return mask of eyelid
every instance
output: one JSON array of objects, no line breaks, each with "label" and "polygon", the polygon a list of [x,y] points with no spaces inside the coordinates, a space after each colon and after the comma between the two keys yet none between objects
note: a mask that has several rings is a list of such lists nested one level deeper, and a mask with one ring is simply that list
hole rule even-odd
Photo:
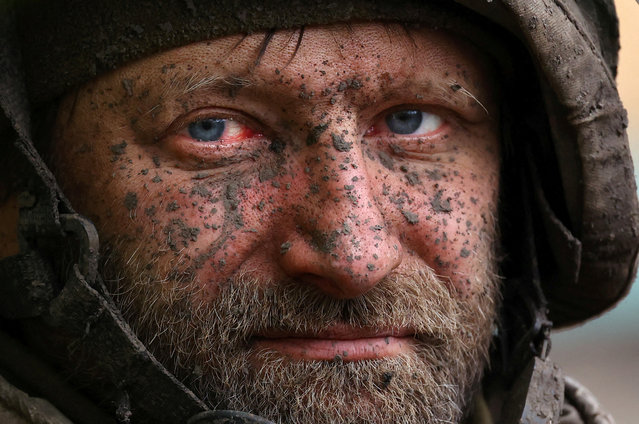
[{"label": "eyelid", "polygon": [[156,139],[161,140],[171,135],[176,135],[187,128],[191,123],[207,119],[228,119],[247,126],[258,135],[263,134],[262,126],[259,122],[252,118],[247,116],[241,112],[231,109],[226,109],[212,107],[200,108],[180,116],[173,121]]},{"label": "eyelid", "polygon": [[[247,166],[255,156],[257,150],[266,148],[268,139],[263,134],[259,122],[235,110],[210,107],[197,109],[176,118],[156,140],[160,144],[160,148],[170,157],[177,160],[183,169],[199,170],[206,169],[219,169],[232,164],[244,164],[241,166]],[[243,138],[233,139],[233,137],[211,142],[195,140],[188,133],[188,128],[191,123],[209,118],[216,119],[231,119],[243,126],[252,134]]]},{"label": "eyelid", "polygon": [[[386,132],[394,137],[401,138],[416,138],[429,139],[437,137],[439,132],[449,126],[452,120],[453,123],[460,119],[455,112],[447,110],[439,106],[419,104],[402,104],[384,110],[376,115],[373,121],[374,124],[368,128],[364,135],[370,137],[378,137],[383,135],[378,133],[369,134],[370,128],[386,128]],[[437,116],[441,121],[439,128],[427,134],[399,134],[388,131],[386,120],[385,122],[386,117],[394,113],[409,110],[416,110],[425,113]]]}]

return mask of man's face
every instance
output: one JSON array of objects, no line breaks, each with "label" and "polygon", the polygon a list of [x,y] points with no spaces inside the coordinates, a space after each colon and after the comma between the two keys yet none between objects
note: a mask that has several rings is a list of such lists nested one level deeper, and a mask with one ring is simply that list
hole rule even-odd
[{"label": "man's face", "polygon": [[124,313],[152,352],[212,406],[247,410],[286,422],[421,422],[458,421],[485,364],[495,310],[493,243],[499,167],[498,118],[491,71],[485,60],[466,43],[446,33],[424,29],[407,31],[395,25],[357,24],[306,29],[299,44],[299,30],[231,37],[189,45],[136,62],[91,82],[63,100],[57,122],[52,165],[76,209],[95,221],[105,246],[103,271]]}]

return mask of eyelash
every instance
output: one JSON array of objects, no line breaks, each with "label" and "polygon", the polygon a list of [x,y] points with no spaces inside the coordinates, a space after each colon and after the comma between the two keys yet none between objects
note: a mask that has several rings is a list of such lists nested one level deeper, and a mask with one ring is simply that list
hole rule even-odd
[{"label": "eyelash", "polygon": [[[183,128],[181,132],[186,132],[190,138],[202,143],[210,142],[221,143],[253,138],[263,136],[260,132],[254,130],[249,126],[242,123],[231,118],[216,118],[205,118],[192,121],[186,128]],[[201,138],[197,136],[197,132],[201,133]],[[228,132],[232,133],[226,136],[224,136]],[[208,136],[205,132],[211,132]]]},{"label": "eyelash", "polygon": [[[184,115],[175,120],[158,139],[173,156],[186,163],[199,169],[203,163],[218,166],[242,161],[254,155],[256,146],[263,145],[266,139],[260,130],[262,126],[257,122],[239,112],[227,109],[209,108],[203,108]],[[199,141],[190,135],[188,129],[199,122],[205,122],[208,120],[230,122],[237,124],[231,135],[223,136],[228,130],[224,129],[217,141]]]}]

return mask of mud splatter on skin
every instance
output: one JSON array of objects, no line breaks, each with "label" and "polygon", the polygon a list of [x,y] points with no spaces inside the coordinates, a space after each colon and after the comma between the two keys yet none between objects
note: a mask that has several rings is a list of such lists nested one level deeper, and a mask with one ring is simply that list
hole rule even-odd
[{"label": "mud splatter on skin", "polygon": [[292,245],[292,243],[287,241],[287,242],[282,243],[280,247],[280,254],[284,255],[285,254],[289,251]]},{"label": "mud splatter on skin", "polygon": [[419,223],[419,217],[417,214],[407,210],[402,210],[402,213],[409,223],[414,225],[415,224]]},{"label": "mud splatter on skin", "polygon": [[166,207],[166,211],[168,212],[172,212],[177,210],[180,209],[180,206],[177,201],[173,200],[175,201],[170,202]]},{"label": "mud splatter on skin", "polygon": [[187,248],[190,242],[196,242],[199,234],[200,234],[200,229],[196,227],[190,227],[185,224],[183,220],[178,218],[179,219],[171,219],[169,224],[164,228],[163,232],[166,236],[165,241],[169,248],[175,252],[179,251],[182,248]]},{"label": "mud splatter on skin", "polygon": [[137,194],[133,192],[127,192],[127,193],[124,200],[124,204],[126,208],[130,211],[132,211],[136,209],[138,204],[138,201]]},{"label": "mud splatter on skin", "polygon": [[394,165],[394,161],[391,157],[390,155],[383,151],[379,151],[381,152],[378,152],[378,157],[380,161],[381,164],[387,169],[391,171],[395,171]]},{"label": "mud splatter on skin", "polygon": [[311,131],[309,133],[306,139],[306,144],[307,146],[311,146],[315,144],[319,141],[319,137],[325,132],[328,127],[330,123],[330,120],[329,122],[322,124],[317,125],[313,127]]},{"label": "mud splatter on skin", "polygon": [[269,146],[269,150],[270,150],[275,153],[279,153],[278,154],[283,152],[286,146],[286,144],[282,139],[278,138],[274,138]]},{"label": "mud splatter on skin", "polygon": [[353,144],[354,143],[345,141],[343,137],[340,135],[333,133],[331,133],[332,143],[334,148],[339,151],[342,152],[349,152],[352,148]]},{"label": "mud splatter on skin", "polygon": [[197,196],[201,197],[205,199],[210,199],[212,195],[212,192],[202,184],[195,184],[191,189],[189,197]]},{"label": "mud splatter on skin", "polygon": [[438,181],[442,179],[442,175],[439,169],[435,169],[433,170],[427,170],[425,171],[429,179],[433,181]]},{"label": "mud splatter on skin", "polygon": [[259,167],[259,173],[258,178],[260,182],[263,182],[271,180],[277,176],[277,170],[270,164],[265,164]]},{"label": "mud splatter on skin", "polygon": [[442,199],[443,194],[443,190],[439,190],[433,198],[431,202],[432,209],[436,212],[448,213],[452,211],[452,208],[450,204],[450,198]]},{"label": "mud splatter on skin", "polygon": [[409,185],[413,186],[421,184],[421,182],[419,178],[419,175],[415,172],[407,172],[405,176],[406,180],[407,181]]},{"label": "mud splatter on skin", "polygon": [[110,146],[109,149],[114,155],[119,156],[124,154],[126,150],[127,145],[128,145],[126,141],[124,139],[121,143],[113,145]]}]

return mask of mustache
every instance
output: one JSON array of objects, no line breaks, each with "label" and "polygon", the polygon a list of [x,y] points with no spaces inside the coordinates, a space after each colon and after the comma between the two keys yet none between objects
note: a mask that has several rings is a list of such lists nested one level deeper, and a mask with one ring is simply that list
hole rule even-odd
[{"label": "mustache", "polygon": [[[238,337],[247,339],[256,334],[268,332],[316,335],[331,327],[346,326],[358,329],[408,329],[412,332],[432,338],[445,339],[456,331],[455,324],[461,311],[457,302],[444,282],[436,277],[431,269],[404,273],[393,273],[365,294],[351,299],[337,299],[328,296],[315,287],[292,281],[264,282],[253,276],[243,274],[221,287],[217,298],[210,304],[199,302],[194,309],[203,311],[205,315],[214,314],[214,321],[233,324],[225,329],[220,329],[222,336],[228,335],[229,339]],[[211,322],[210,317],[205,316],[205,322]]]}]

